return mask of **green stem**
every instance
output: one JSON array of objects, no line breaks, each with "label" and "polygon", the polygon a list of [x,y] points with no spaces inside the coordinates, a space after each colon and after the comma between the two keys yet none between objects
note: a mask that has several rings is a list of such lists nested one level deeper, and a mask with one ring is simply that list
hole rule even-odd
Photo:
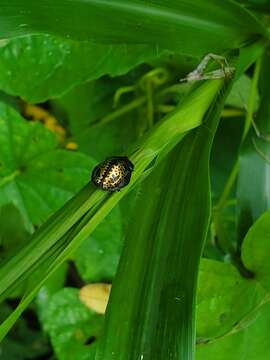
[{"label": "green stem", "polygon": [[111,113],[104,117],[99,121],[96,122],[90,125],[91,129],[104,125],[125,114],[139,107],[145,103],[146,101],[146,97],[142,96],[123,106],[119,109]]},{"label": "green stem", "polygon": [[243,116],[245,113],[244,109],[236,108],[226,108],[225,110],[224,108],[221,114],[221,117],[226,118],[236,117]]},{"label": "green stem", "polygon": [[[218,238],[221,237],[219,233],[220,225],[219,227],[220,221],[220,215],[222,211],[227,205],[228,199],[231,193],[237,178],[239,170],[239,162],[238,157],[234,164],[230,174],[228,178],[222,193],[213,213],[213,221]],[[253,115],[255,111],[256,107],[256,101],[258,90],[258,84],[260,71],[262,62],[261,56],[256,62],[254,74],[252,81],[248,102],[246,120],[245,118],[245,123],[240,146],[244,141],[252,124],[253,120]],[[230,248],[229,253],[231,251],[233,256],[234,249],[233,252]],[[223,251],[228,251],[228,249],[223,249]]]},{"label": "green stem", "polygon": [[120,87],[115,93],[113,101],[113,107],[116,107],[118,104],[122,96],[125,94],[131,93],[135,91],[136,90],[136,86],[134,85],[132,86],[130,86]]},{"label": "green stem", "polygon": [[146,82],[146,88],[147,106],[147,115],[148,129],[152,128],[152,127],[154,123],[154,114],[153,97],[153,90],[151,81],[150,80]]},{"label": "green stem", "polygon": [[[143,105],[147,102],[147,97],[145,96],[141,96],[123,106],[117,110],[107,115],[100,120],[91,124],[90,127],[91,129],[107,124],[123,115],[130,112]],[[180,93],[179,89],[180,87],[183,89],[187,89],[187,85],[186,87],[185,84],[180,85],[176,84],[173,85],[159,91],[156,95],[157,98],[161,97],[168,93],[172,92],[173,93]]]},{"label": "green stem", "polygon": [[4,177],[0,180],[0,187],[1,187],[12,181],[18,176],[22,173],[21,172],[20,170],[15,170],[14,172]]},{"label": "green stem", "polygon": [[256,100],[258,92],[258,86],[259,76],[261,68],[262,62],[262,56],[261,58],[260,56],[255,65],[255,69],[253,78],[252,79],[251,88],[249,96],[247,110],[247,114],[245,122],[245,125],[242,138],[242,144],[245,139],[252,124],[253,120],[253,115],[255,111],[256,107]]},{"label": "green stem", "polygon": [[218,212],[222,210],[225,206],[227,202],[227,200],[232,190],[234,184],[237,177],[239,168],[239,164],[238,161],[236,161],[232,169],[229,177],[226,183],[222,194],[216,207],[216,211]]},{"label": "green stem", "polygon": [[[257,61],[255,67],[254,75],[252,81],[247,110],[247,114],[245,124],[241,141],[241,145],[243,143],[252,124],[253,119],[253,115],[255,111],[256,107],[256,101],[258,89],[258,84],[260,71],[261,67],[262,60],[261,56]],[[221,211],[224,207],[231,192],[237,177],[239,168],[239,163],[237,159],[232,169],[229,177],[226,183],[222,194],[216,207],[216,211]]]}]

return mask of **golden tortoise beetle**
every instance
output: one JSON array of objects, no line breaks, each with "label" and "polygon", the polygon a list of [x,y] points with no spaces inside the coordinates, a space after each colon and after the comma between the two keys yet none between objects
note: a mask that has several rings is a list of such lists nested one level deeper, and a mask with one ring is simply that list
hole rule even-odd
[{"label": "golden tortoise beetle", "polygon": [[128,158],[124,156],[116,156],[107,159],[102,162],[95,167],[92,173],[92,177],[91,178],[93,183],[98,187],[103,190],[111,192],[118,191],[129,183],[134,166]]}]

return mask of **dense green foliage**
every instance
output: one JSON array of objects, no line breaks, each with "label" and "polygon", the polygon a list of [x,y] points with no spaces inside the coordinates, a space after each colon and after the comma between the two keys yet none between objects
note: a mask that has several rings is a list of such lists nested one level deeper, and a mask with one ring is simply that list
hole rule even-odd
[{"label": "dense green foliage", "polygon": [[[2,0],[0,12],[0,316],[0,358],[10,360],[42,359],[79,360],[217,360],[265,360],[270,358],[268,342],[270,327],[270,268],[268,257],[270,250],[270,191],[269,187],[270,161],[270,119],[269,18],[270,4],[268,0],[149,0]],[[118,193],[99,191],[90,181],[92,170],[98,162],[108,157],[122,154],[128,156],[135,166],[130,183]],[[88,303],[95,297],[106,303],[106,295],[86,293],[86,284],[114,283],[105,316]],[[206,81],[179,81],[196,69],[207,53],[222,56],[217,62],[212,56],[204,73]],[[213,72],[219,75],[214,79],[210,77]]]}]

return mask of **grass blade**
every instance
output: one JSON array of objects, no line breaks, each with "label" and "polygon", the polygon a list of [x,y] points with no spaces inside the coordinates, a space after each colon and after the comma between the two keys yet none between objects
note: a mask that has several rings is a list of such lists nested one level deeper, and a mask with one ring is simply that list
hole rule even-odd
[{"label": "grass blade", "polygon": [[226,95],[230,86],[228,82],[226,88],[207,115],[204,125],[192,131],[170,154],[164,163],[155,170],[145,182],[142,194],[138,201],[135,216],[131,221],[117,275],[115,279],[106,317],[104,333],[97,350],[96,360],[134,360],[193,359],[195,346],[195,295],[200,257],[210,218],[209,156],[213,138]]}]

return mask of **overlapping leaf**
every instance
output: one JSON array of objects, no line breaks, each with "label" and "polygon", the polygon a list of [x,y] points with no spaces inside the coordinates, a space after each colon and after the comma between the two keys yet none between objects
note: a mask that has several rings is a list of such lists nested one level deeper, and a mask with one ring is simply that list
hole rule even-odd
[{"label": "overlapping leaf", "polygon": [[[260,303],[266,294],[262,287],[255,281],[251,281],[242,277],[236,268],[231,264],[206,259],[202,259],[200,267],[199,278],[197,304],[197,341],[198,347],[203,346],[209,342],[219,341],[223,336],[227,336],[241,320],[255,309]],[[245,300],[243,303],[243,297]]]},{"label": "overlapping leaf", "polygon": [[[236,272],[231,265],[221,264],[214,268],[224,271],[227,267],[225,276],[227,280],[219,278],[216,288],[213,281],[208,290],[206,285],[210,278],[210,273],[207,282],[204,282],[205,289],[201,289],[202,294],[205,292],[206,309],[208,309],[209,320],[208,326],[206,321],[207,311],[203,311],[204,314],[199,321],[205,319],[205,323],[202,322],[198,330],[202,330],[211,332],[213,311],[217,314],[218,307],[223,310],[217,319],[220,324],[218,331],[208,338],[202,339],[198,338],[197,354],[196,359],[216,359],[226,360],[230,353],[230,359],[236,360],[242,357],[246,359],[254,359],[264,360],[269,357],[268,335],[270,327],[269,322],[270,286],[270,271],[268,259],[268,255],[270,250],[270,212],[268,211],[261,216],[249,230],[242,244],[242,259],[244,264],[254,275],[253,279],[246,280],[241,278]],[[203,310],[202,303],[198,302],[198,306],[199,312]],[[214,269],[213,264],[208,264],[210,270],[212,267],[212,274]],[[236,295],[239,290],[241,294]],[[228,300],[233,303],[229,305]],[[228,284],[231,282],[232,287]],[[212,286],[212,291],[209,291]]]},{"label": "overlapping leaf", "polygon": [[57,4],[52,0],[42,0],[38,1],[30,0],[13,0],[12,5],[9,1],[3,0],[0,15],[0,32],[2,38],[29,33],[38,33],[42,32],[55,34],[98,42],[113,43],[154,44],[158,46],[180,50],[184,53],[201,56],[208,52],[221,52],[227,49],[239,48],[265,34],[265,30],[255,18],[241,6],[231,1],[221,2],[217,0],[189,0],[181,1],[173,0],[169,2],[165,0],[152,1],[134,0],[77,0],[70,1],[58,0]]},{"label": "overlapping leaf", "polygon": [[1,42],[0,51],[0,89],[12,95],[17,95],[31,102],[40,102],[51,98],[58,97],[69,90],[76,85],[94,79],[98,78],[103,75],[108,74],[113,76],[125,73],[132,68],[141,63],[159,56],[163,51],[152,45],[128,45],[122,44],[109,45],[89,43],[85,41],[81,42],[64,39],[48,35],[34,35],[12,39],[8,39]]},{"label": "overlapping leaf", "polygon": [[33,231],[33,225],[39,225],[45,221],[48,217],[60,207],[77,191],[88,181],[91,167],[94,165],[94,161],[90,158],[83,154],[70,152],[57,148],[58,144],[56,136],[51,132],[47,130],[40,124],[27,122],[21,118],[19,114],[10,107],[1,103],[0,109],[0,204],[13,203],[20,211],[23,217],[28,230]]},{"label": "overlapping leaf", "polygon": [[118,79],[108,79],[106,77],[77,87],[59,99],[53,102],[56,108],[66,114],[70,128],[75,140],[78,144],[81,151],[92,156],[101,161],[107,157],[122,153],[126,154],[129,146],[136,138],[137,133],[136,129],[138,125],[138,118],[134,117],[134,112],[128,112],[121,116],[115,117],[111,116],[112,121],[101,126],[92,126],[94,122],[97,124],[100,119],[104,119],[107,115],[112,115],[114,111],[121,110],[121,107],[117,108],[113,108],[113,97],[117,89],[125,85]]},{"label": "overlapping leaf", "polygon": [[[33,236],[29,244],[0,269],[0,295],[2,299],[17,285],[32,274],[30,285],[22,301],[13,313],[0,327],[0,337],[3,338],[7,332],[46,280],[70,255],[78,246],[96,227],[136,182],[144,178],[151,170],[150,164],[164,155],[183,138],[187,131],[198,126],[211,103],[222,86],[223,80],[218,80],[203,84],[192,91],[182,104],[159,123],[135,145],[130,152],[132,161],[135,166],[130,186],[111,196],[99,190],[94,190],[93,186],[87,185],[70,201],[44,224]],[[37,274],[33,274],[33,267],[40,270]]]},{"label": "overlapping leaf", "polygon": [[87,345],[87,341],[93,337],[95,340],[100,331],[103,320],[103,316],[96,314],[90,310],[80,301],[78,289],[66,288],[56,293],[48,302],[46,307],[44,307],[42,311],[43,323],[45,331],[49,333],[56,355],[59,360],[73,360],[71,359],[85,360],[94,359],[94,346]]}]

